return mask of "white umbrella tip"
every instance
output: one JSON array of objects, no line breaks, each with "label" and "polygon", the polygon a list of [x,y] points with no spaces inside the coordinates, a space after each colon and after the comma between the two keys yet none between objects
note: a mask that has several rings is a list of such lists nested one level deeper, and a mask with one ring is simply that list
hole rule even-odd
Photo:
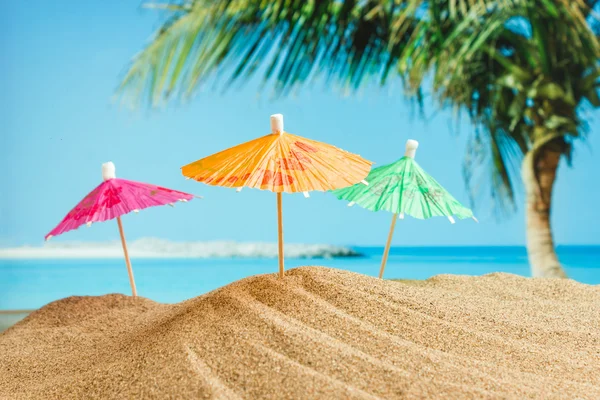
[{"label": "white umbrella tip", "polygon": [[102,174],[103,180],[107,180],[116,178],[115,171],[115,166],[113,162],[107,162],[102,164]]},{"label": "white umbrella tip", "polygon": [[272,133],[277,133],[282,134],[284,130],[283,118],[283,114],[274,114],[270,116],[270,120]]},{"label": "white umbrella tip", "polygon": [[406,148],[405,155],[405,156],[409,157],[414,158],[417,149],[419,145],[418,141],[412,139],[408,139],[410,140],[407,140],[405,148]]}]

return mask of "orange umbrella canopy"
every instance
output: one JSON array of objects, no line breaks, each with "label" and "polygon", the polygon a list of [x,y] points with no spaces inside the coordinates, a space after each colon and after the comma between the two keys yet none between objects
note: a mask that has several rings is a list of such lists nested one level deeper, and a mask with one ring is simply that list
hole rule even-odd
[{"label": "orange umbrella canopy", "polygon": [[206,184],[234,188],[249,187],[281,193],[305,192],[317,190],[324,191],[350,186],[363,180],[369,172],[372,163],[360,157],[331,145],[288,133],[283,130],[283,119],[280,113],[271,117],[271,125],[273,133],[236,146],[199,160],[182,167],[182,172],[184,176]]}]

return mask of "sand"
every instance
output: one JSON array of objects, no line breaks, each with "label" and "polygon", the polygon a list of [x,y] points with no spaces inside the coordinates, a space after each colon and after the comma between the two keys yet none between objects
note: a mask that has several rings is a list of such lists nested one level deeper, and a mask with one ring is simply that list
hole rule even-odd
[{"label": "sand", "polygon": [[470,277],[443,275],[419,282],[385,281],[349,272],[319,267],[303,267],[288,271],[283,281],[272,274],[247,278],[205,295],[174,305],[159,304],[150,300],[114,294],[98,297],[71,297],[51,303],[0,334],[0,398],[12,399],[31,398],[182,398],[256,399],[263,398],[387,399],[398,398],[539,398],[600,399],[600,288],[565,280],[530,279],[504,274]]}]

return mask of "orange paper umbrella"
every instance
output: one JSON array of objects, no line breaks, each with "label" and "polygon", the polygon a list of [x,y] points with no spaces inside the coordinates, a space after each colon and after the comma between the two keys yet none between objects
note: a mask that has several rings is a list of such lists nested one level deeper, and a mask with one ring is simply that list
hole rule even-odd
[{"label": "orange paper umbrella", "polygon": [[305,197],[309,197],[308,192],[316,190],[325,191],[346,187],[360,182],[367,183],[364,179],[367,175],[372,163],[356,155],[324,143],[308,139],[288,133],[283,130],[283,116],[279,114],[271,115],[271,128],[273,133],[225,150],[182,167],[182,172],[184,176],[207,184],[241,189],[245,187],[274,191],[277,195],[279,260],[279,275],[283,278],[283,233],[281,199],[281,192],[303,192]]}]

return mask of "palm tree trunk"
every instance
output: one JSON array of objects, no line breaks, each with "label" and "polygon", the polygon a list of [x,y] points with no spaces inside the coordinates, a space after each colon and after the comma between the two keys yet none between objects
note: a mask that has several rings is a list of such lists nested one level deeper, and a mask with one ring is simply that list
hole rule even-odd
[{"label": "palm tree trunk", "polygon": [[534,151],[529,151],[525,156],[522,167],[522,172],[526,195],[526,223],[527,251],[533,277],[567,278],[567,277],[557,257],[554,246],[550,221],[550,214],[553,185],[556,177],[556,173],[562,153],[553,150],[550,146],[546,145],[536,151],[534,156]]}]

